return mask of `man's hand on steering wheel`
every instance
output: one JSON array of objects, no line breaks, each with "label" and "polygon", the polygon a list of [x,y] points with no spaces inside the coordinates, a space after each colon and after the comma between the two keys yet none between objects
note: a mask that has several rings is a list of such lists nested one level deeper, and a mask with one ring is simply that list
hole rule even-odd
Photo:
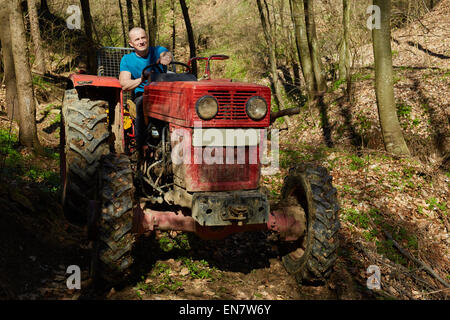
[{"label": "man's hand on steering wheel", "polygon": [[167,66],[172,62],[173,58],[173,57],[172,53],[168,51],[163,51],[165,52],[162,52],[159,59],[155,63],[145,67],[141,75],[141,82],[142,82],[146,81],[149,77],[150,73],[154,72],[151,68],[155,67],[157,68],[159,72],[163,73],[167,72],[160,66],[162,65]]},{"label": "man's hand on steering wheel", "polygon": [[172,52],[166,51],[162,53],[161,53],[160,57],[157,62],[158,63],[166,66],[168,65],[172,62],[173,58],[173,57],[171,53]]}]

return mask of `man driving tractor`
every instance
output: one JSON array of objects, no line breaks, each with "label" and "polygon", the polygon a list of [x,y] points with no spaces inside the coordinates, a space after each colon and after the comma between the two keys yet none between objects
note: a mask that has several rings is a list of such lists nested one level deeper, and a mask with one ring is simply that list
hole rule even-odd
[{"label": "man driving tractor", "polygon": [[[148,42],[148,37],[145,30],[139,27],[135,27],[129,31],[129,45],[134,48],[134,52],[124,55],[120,63],[120,71],[119,80],[123,90],[128,91],[134,90],[135,97],[134,102],[136,106],[136,116],[135,123],[136,141],[139,148],[143,143],[144,131],[143,108],[142,109],[143,101],[144,86],[149,83],[141,76],[144,68],[149,65],[157,63],[163,65],[162,70],[166,71],[168,65],[172,62],[173,56],[166,48],[161,46],[149,47]],[[154,68],[153,72],[160,72],[158,68]]]}]

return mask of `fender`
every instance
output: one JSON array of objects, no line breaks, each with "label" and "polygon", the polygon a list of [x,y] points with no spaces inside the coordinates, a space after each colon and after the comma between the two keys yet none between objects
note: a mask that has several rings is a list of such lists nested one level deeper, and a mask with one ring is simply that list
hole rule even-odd
[{"label": "fender", "polygon": [[68,77],[72,82],[74,87],[85,86],[108,87],[117,88],[121,89],[120,83],[118,79],[113,77],[96,76],[92,75],[82,74],[72,74]]}]

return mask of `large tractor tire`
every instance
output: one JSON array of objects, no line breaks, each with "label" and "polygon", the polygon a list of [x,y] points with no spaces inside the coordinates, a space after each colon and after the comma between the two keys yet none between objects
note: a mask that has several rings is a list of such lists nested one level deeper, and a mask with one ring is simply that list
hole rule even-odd
[{"label": "large tractor tire", "polygon": [[134,195],[133,176],[129,158],[125,155],[110,154],[102,158],[100,173],[100,198],[101,202],[100,213],[95,222],[95,229],[96,239],[94,240],[93,253],[91,267],[91,276],[96,279],[102,279],[112,284],[119,283],[127,276],[133,263],[132,250],[135,240],[135,236],[132,232]]},{"label": "large tractor tire", "polygon": [[296,249],[282,257],[283,264],[288,272],[294,275],[299,284],[324,284],[330,275],[337,258],[339,220],[338,215],[339,207],[336,190],[332,185],[332,178],[324,167],[307,164],[292,169],[285,179],[282,191],[282,203],[297,203],[305,213],[306,223],[306,231],[304,236],[296,242]]},{"label": "large tractor tire", "polygon": [[99,163],[101,156],[110,153],[110,148],[108,142],[110,134],[108,130],[107,117],[106,109],[109,107],[106,101],[94,101],[87,99],[80,99],[76,90],[66,90],[63,103],[62,110],[60,138],[61,140],[60,160],[62,195],[62,203],[65,215],[69,222],[81,225],[87,224],[87,208],[89,201],[96,199],[98,187],[97,184],[98,178],[97,178]]}]

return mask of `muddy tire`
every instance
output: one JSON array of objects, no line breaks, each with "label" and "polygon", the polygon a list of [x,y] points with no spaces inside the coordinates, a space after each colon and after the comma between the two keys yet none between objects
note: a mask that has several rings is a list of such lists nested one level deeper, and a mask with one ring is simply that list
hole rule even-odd
[{"label": "muddy tire", "polygon": [[306,216],[306,234],[297,242],[298,246],[295,250],[283,256],[282,260],[285,267],[289,273],[294,275],[299,284],[324,284],[331,273],[337,257],[338,239],[338,232],[340,225],[338,215],[339,207],[336,190],[332,185],[332,178],[325,168],[308,164],[291,169],[289,174],[285,179],[282,191],[282,203],[295,200],[303,209]]},{"label": "muddy tire", "polygon": [[136,236],[132,233],[134,189],[132,171],[129,158],[125,155],[110,154],[102,158],[100,174],[100,180],[101,189],[100,193],[101,203],[101,207],[99,215],[95,224],[96,234],[91,266],[91,276],[96,279],[102,279],[112,284],[121,282],[128,274],[133,261],[131,253]]},{"label": "muddy tire", "polygon": [[107,117],[106,110],[108,106],[107,102],[103,101],[94,101],[87,99],[79,99],[77,91],[74,89],[66,90],[63,103],[62,110],[60,138],[61,140],[60,160],[62,195],[62,203],[65,216],[69,222],[81,225],[87,223],[87,207],[89,200],[95,200],[98,193],[98,187],[96,183],[98,180],[98,169],[101,156],[110,153],[110,148],[108,142],[110,134],[108,130]]}]

